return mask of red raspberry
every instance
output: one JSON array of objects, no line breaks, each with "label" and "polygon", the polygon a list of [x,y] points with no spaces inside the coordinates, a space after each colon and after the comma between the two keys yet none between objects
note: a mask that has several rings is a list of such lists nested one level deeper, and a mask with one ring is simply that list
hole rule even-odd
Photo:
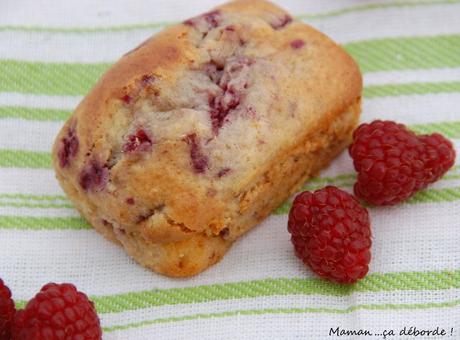
[{"label": "red raspberry", "polygon": [[123,151],[126,152],[131,153],[135,151],[147,151],[151,148],[152,144],[152,140],[148,133],[144,130],[142,129],[138,129],[135,133],[128,136],[127,141],[123,146]]},{"label": "red raspberry", "polygon": [[370,251],[371,241],[370,221],[367,210],[361,206],[355,197],[333,186],[328,186],[313,193],[306,191],[298,195],[294,201],[289,214],[288,230],[291,234],[291,240],[294,246],[296,254],[302,261],[321,277],[340,283],[352,283],[364,277],[368,271],[368,267],[371,257]]},{"label": "red raspberry", "polygon": [[15,307],[14,302],[11,297],[11,292],[9,288],[5,285],[1,278],[0,281],[0,340],[9,340],[11,336],[10,331],[11,333],[11,326],[15,313]]},{"label": "red raspberry", "polygon": [[452,143],[439,134],[418,136],[403,125],[390,121],[383,121],[377,120],[369,124],[361,124],[353,134],[353,143],[349,149],[358,177],[354,189],[355,195],[373,205],[392,205],[405,200],[417,192],[438,179],[455,163],[455,153]]},{"label": "red raspberry", "polygon": [[75,126],[72,126],[68,131],[66,136],[61,139],[61,143],[58,152],[59,163],[61,167],[66,167],[69,165],[72,158],[75,157],[78,152],[79,146],[79,141],[76,135]]},{"label": "red raspberry", "polygon": [[102,333],[99,320],[93,304],[84,293],[80,292],[71,284],[62,284],[50,283],[42,287],[37,295],[27,303],[25,309],[18,311],[14,320],[13,333],[13,340],[43,340],[66,339],[97,340],[102,338]]}]

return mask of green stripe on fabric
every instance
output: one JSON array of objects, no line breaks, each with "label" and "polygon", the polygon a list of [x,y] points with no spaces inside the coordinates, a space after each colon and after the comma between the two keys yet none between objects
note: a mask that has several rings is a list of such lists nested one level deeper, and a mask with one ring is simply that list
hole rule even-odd
[{"label": "green stripe on fabric", "polygon": [[314,14],[309,14],[301,15],[296,18],[301,19],[308,19],[310,20],[321,19],[338,16],[351,13],[361,12],[373,10],[393,8],[414,7],[424,6],[429,5],[450,4],[454,4],[460,1],[456,0],[426,1],[420,0],[422,1],[399,1],[383,3],[368,4],[358,5],[322,13]]},{"label": "green stripe on fabric", "polygon": [[[430,37],[396,38],[371,40],[346,44],[345,47],[359,63],[363,72],[415,69],[443,68],[460,66],[460,35],[441,35]],[[0,91],[53,95],[85,95],[101,75],[111,66],[107,63],[90,64],[33,62],[6,60],[0,60]],[[437,85],[410,84],[406,85],[384,85],[372,86],[365,92],[368,96],[389,95],[399,89],[408,93],[417,92],[427,93],[430,89],[434,91],[446,90],[458,90],[458,86],[444,82]],[[395,89],[390,86],[400,86]]]},{"label": "green stripe on fabric", "polygon": [[4,198],[9,199],[20,199],[38,201],[50,201],[63,200],[67,201],[67,200],[66,196],[62,195],[42,195],[22,194],[0,194],[0,199]]},{"label": "green stripe on fabric", "polygon": [[424,69],[454,67],[460,66],[460,35],[437,35],[439,36],[425,37],[389,38],[372,40],[350,43],[344,45],[345,49],[351,54],[358,63],[363,73],[369,72],[399,70]]},{"label": "green stripe on fabric", "polygon": [[449,138],[460,138],[460,121],[451,121],[449,122],[443,122],[424,124],[420,124],[410,125],[410,128],[418,134],[428,134],[436,132],[440,133]]},{"label": "green stripe on fabric", "polygon": [[[111,26],[89,27],[54,27],[32,26],[6,25],[0,26],[0,31],[14,31],[37,32],[62,33],[84,33],[107,32],[113,32],[160,28],[169,25],[177,23],[175,22],[159,22],[155,23],[134,24]],[[416,1],[396,1],[378,4],[368,4],[352,6],[322,13],[304,14],[295,17],[299,19],[318,20],[350,13],[392,8],[413,7],[446,4],[455,4],[459,2],[458,0],[418,0]]]},{"label": "green stripe on fabric", "polygon": [[[343,285],[332,283],[328,281],[314,278],[307,279],[299,278],[276,278],[220,284],[206,285],[184,288],[174,288],[135,292],[105,296],[92,296],[91,300],[95,303],[98,313],[116,313],[167,305],[202,303],[238,299],[291,295],[317,295],[342,297],[357,293],[370,292],[399,291],[442,290],[460,288],[460,269],[439,271],[419,272],[374,273],[367,276],[353,285]],[[24,305],[24,301],[17,301],[18,306]]]},{"label": "green stripe on fabric", "polygon": [[367,73],[367,72],[423,69],[453,67],[460,66],[460,35],[439,35],[441,36],[425,37],[395,38],[379,39],[350,43],[344,45],[345,49],[351,54],[358,63],[362,72]]},{"label": "green stripe on fabric", "polygon": [[[437,123],[427,124],[411,125],[410,128],[419,134],[425,133],[442,132],[446,137],[453,138],[460,138],[460,120],[459,122]],[[334,177],[317,177],[308,179],[307,183],[303,186],[303,190],[310,190],[309,187],[323,187],[324,185],[331,184],[335,185],[340,184],[344,186],[351,186],[356,179],[356,173],[349,173],[347,174],[341,174]],[[452,174],[460,169],[460,165],[455,165],[441,179],[445,180],[452,179],[460,179],[460,174]],[[349,182],[349,185],[345,184]]]},{"label": "green stripe on fabric", "polygon": [[61,195],[41,195],[19,194],[0,194],[0,206],[8,206],[22,208],[68,208],[73,209],[74,207],[71,203],[65,196]]},{"label": "green stripe on fabric", "polygon": [[34,230],[58,230],[72,229],[76,230],[83,229],[90,229],[90,225],[83,219],[79,217],[40,217],[18,216],[0,216],[0,229]]},{"label": "green stripe on fabric", "polygon": [[[432,189],[426,189],[421,191],[417,193],[411,198],[407,200],[401,204],[410,204],[429,203],[450,202],[455,201],[460,199],[460,187],[453,187],[455,188]],[[289,200],[281,205],[276,209],[273,212],[274,215],[281,215],[288,214],[292,204]],[[323,186],[310,187],[307,185],[302,188],[302,190],[316,190]],[[336,185],[342,187],[351,187],[351,185]]]},{"label": "green stripe on fabric", "polygon": [[103,331],[107,333],[135,328],[143,327],[155,324],[186,321],[191,320],[203,319],[222,318],[236,316],[268,315],[271,314],[305,314],[312,313],[335,314],[347,314],[355,311],[362,310],[421,310],[437,308],[450,308],[460,305],[460,300],[451,300],[446,302],[430,303],[404,304],[368,304],[354,305],[343,309],[335,308],[315,308],[311,307],[301,308],[277,308],[261,309],[239,310],[214,313],[203,313],[176,317],[160,318],[134,323],[109,327],[102,327]]},{"label": "green stripe on fabric", "polygon": [[0,151],[0,167],[8,167],[31,168],[51,168],[51,154],[47,152],[30,151],[20,150],[14,150],[4,149]]},{"label": "green stripe on fabric", "polygon": [[433,189],[423,190],[419,192],[411,198],[406,201],[406,203],[411,204],[425,203],[440,202],[448,202],[455,201],[460,199],[460,187],[453,188]]},{"label": "green stripe on fabric", "polygon": [[[335,177],[327,177],[313,178],[308,180],[306,184],[302,188],[302,190],[315,190],[323,187],[326,185],[334,185],[340,187],[352,187],[356,179],[356,174],[355,173],[351,174],[340,175]],[[460,174],[456,173],[452,173],[460,169],[460,166],[453,166],[447,174],[443,176],[440,180],[451,180],[460,179]]]},{"label": "green stripe on fabric", "polygon": [[426,94],[451,93],[460,92],[460,82],[453,81],[449,82],[439,82],[417,83],[392,84],[384,85],[376,85],[368,86],[364,87],[363,92],[363,96],[366,98],[371,98],[389,96],[414,95],[415,94],[421,95]]},{"label": "green stripe on fabric", "polygon": [[61,63],[30,62],[10,60],[0,60],[0,91],[36,94],[59,95],[84,95],[104,72],[109,68],[110,64],[106,63],[92,64]]},{"label": "green stripe on fabric", "polygon": [[[302,188],[302,190],[306,190],[311,191],[319,189],[325,186],[326,185],[332,185],[343,188],[352,188],[355,182],[356,178],[354,175],[354,179],[346,181],[342,181],[338,180],[335,181],[333,180],[326,182],[323,183],[325,184],[310,183],[310,181],[305,185]],[[443,176],[442,180],[455,180],[460,179],[460,174],[456,174],[458,175],[447,175]]]},{"label": "green stripe on fabric", "polygon": [[0,107],[0,118],[18,118],[30,120],[45,121],[61,121],[66,120],[70,116],[72,112],[68,110],[63,110],[43,108],[34,108],[11,106]]},{"label": "green stripe on fabric", "polygon": [[309,295],[318,294],[328,296],[347,296],[353,293],[410,290],[436,290],[460,288],[460,270],[454,271],[424,272],[413,272],[378,274],[371,274],[364,279],[353,285],[344,285],[334,284],[324,280],[318,279],[283,278],[258,280],[254,281],[208,285],[188,288],[177,288],[139,292],[101,297],[91,297],[99,313],[117,313],[125,311],[167,305],[202,303],[219,300],[224,300],[289,295]]},{"label": "green stripe on fabric", "polygon": [[0,26],[0,31],[36,32],[56,33],[79,34],[92,33],[115,32],[120,32],[138,30],[159,29],[178,23],[173,21],[163,21],[165,22],[147,23],[132,24],[122,25],[106,26],[92,27],[51,27],[28,25],[21,26],[19,25],[4,25]]},{"label": "green stripe on fabric", "polygon": [[72,204],[68,203],[39,203],[23,202],[1,201],[0,202],[0,207],[5,207],[10,206],[8,207],[25,208],[71,208],[75,207]]}]

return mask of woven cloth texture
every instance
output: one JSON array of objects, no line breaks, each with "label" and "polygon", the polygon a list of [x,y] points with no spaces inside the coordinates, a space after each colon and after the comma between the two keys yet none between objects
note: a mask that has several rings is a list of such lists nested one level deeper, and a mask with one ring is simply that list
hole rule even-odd
[{"label": "woven cloth texture", "polygon": [[[58,185],[50,165],[50,151],[53,140],[63,122],[102,73],[124,53],[167,25],[203,12],[220,3],[214,0],[66,0],[6,0],[0,2],[0,275],[11,288],[19,306],[23,305],[47,282],[72,282],[93,299],[100,314],[105,339],[325,339],[339,338],[330,330],[366,330],[374,335],[341,335],[340,339],[383,339],[383,332],[394,332],[388,339],[460,339],[460,167],[458,163],[439,181],[401,205],[388,208],[371,208],[373,243],[371,269],[367,277],[355,285],[339,286],[317,279],[294,255],[286,228],[290,202],[285,203],[260,225],[239,240],[220,263],[192,279],[170,279],[143,269],[117,247],[96,234],[71,205]],[[363,120],[390,119],[407,124],[419,133],[440,132],[451,139],[460,155],[460,0],[393,1],[339,0],[331,1],[295,0],[274,0],[297,17],[324,32],[344,46],[360,65],[364,77]],[[304,188],[312,190],[331,183],[351,192],[355,177],[350,157],[345,151],[320,176],[306,183]],[[444,329],[447,335],[399,335],[403,327],[424,330]]]}]

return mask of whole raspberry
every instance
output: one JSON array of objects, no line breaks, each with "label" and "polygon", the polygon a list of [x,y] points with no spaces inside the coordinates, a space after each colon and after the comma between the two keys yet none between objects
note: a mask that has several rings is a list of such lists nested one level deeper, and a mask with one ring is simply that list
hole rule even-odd
[{"label": "whole raspberry", "polygon": [[38,294],[27,303],[25,309],[18,311],[14,319],[13,334],[13,340],[26,340],[30,339],[39,340],[70,339],[95,340],[101,339],[102,333],[99,320],[93,304],[84,293],[80,292],[71,284],[62,284],[50,283],[42,287]]},{"label": "whole raspberry", "polygon": [[368,213],[353,196],[333,186],[328,186],[313,193],[306,191],[298,195],[294,201],[289,214],[288,227],[295,250],[297,256],[316,273],[322,277],[340,283],[352,283],[364,277],[368,271],[368,267],[371,257],[370,251],[371,241],[370,221]]},{"label": "whole raspberry", "polygon": [[15,313],[15,307],[14,302],[11,297],[11,292],[9,288],[5,285],[1,278],[0,281],[0,340],[9,340],[11,336],[11,326]]},{"label": "whole raspberry", "polygon": [[405,200],[417,192],[438,179],[455,163],[455,152],[450,141],[438,134],[418,136],[403,125],[390,121],[384,121],[376,120],[369,124],[361,124],[353,134],[353,143],[349,149],[358,177],[354,189],[355,195],[373,205],[393,205]]}]

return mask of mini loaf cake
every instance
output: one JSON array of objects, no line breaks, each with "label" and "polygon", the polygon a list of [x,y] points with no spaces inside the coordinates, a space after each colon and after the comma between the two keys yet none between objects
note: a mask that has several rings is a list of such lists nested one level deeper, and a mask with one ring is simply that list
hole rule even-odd
[{"label": "mini loaf cake", "polygon": [[327,37],[304,23],[297,21],[277,6],[262,0],[239,0],[224,5],[204,14],[163,30],[123,56],[99,81],[78,106],[57,136],[53,151],[53,163],[61,186],[80,212],[98,232],[120,245],[141,264],[159,273],[177,277],[197,274],[220,260],[234,241],[258,223],[299,188],[304,181],[314,175],[346,147],[359,118],[362,81],[358,66],[341,48]]}]

